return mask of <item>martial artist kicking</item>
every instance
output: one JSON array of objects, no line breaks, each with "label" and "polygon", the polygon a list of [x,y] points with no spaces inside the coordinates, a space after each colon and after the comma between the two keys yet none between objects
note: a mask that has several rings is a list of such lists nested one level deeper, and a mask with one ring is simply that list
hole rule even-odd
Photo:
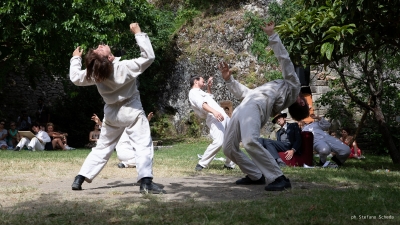
[{"label": "martial artist kicking", "polygon": [[103,168],[109,159],[121,135],[125,131],[128,135],[135,150],[136,148],[136,167],[138,174],[137,181],[140,181],[140,193],[164,193],[162,189],[152,182],[153,177],[152,166],[152,162],[154,153],[149,124],[142,107],[139,91],[137,89],[136,80],[139,75],[152,64],[155,58],[154,52],[151,44],[149,38],[146,33],[142,33],[138,23],[131,23],[130,30],[135,36],[136,40],[141,52],[141,57],[129,60],[120,61],[120,57],[114,57],[108,45],[99,45],[97,49],[90,49],[85,58],[86,70],[81,70],[81,61],[82,51],[79,46],[73,53],[73,57],[70,61],[70,79],[75,85],[80,86],[96,85],[99,92],[105,102],[103,125],[99,140],[86,159],[72,185],[72,190],[81,190],[83,181],[91,182],[99,173]]},{"label": "martial artist kicking", "polygon": [[[308,131],[313,133],[314,139],[313,144],[313,148],[319,155],[320,161],[318,166],[323,166],[327,160],[327,156],[333,151],[334,155],[331,159],[338,165],[336,166],[341,166],[346,161],[349,156],[351,151],[349,146],[344,143],[339,139],[330,135],[327,132],[331,125],[331,123],[322,117],[316,116],[312,113],[311,117],[316,120],[320,120],[309,124],[304,127],[302,131]],[[326,165],[325,166],[333,167],[336,165]]]},{"label": "martial artist kicking", "polygon": [[[269,44],[278,60],[282,70],[283,80],[275,80],[267,83],[254,89],[250,89],[241,84],[232,77],[228,65],[223,62],[219,64],[219,68],[229,90],[233,93],[236,98],[242,100],[241,104],[234,111],[228,127],[225,132],[223,148],[225,155],[238,165],[246,177],[236,181],[236,184],[242,185],[257,184],[265,184],[267,179],[269,184],[264,189],[268,191],[281,191],[287,188],[291,188],[291,183],[283,174],[277,163],[270,153],[257,141],[260,135],[260,130],[272,115],[276,115],[284,109],[289,107],[289,112],[294,120],[299,121],[309,116],[309,108],[305,98],[300,93],[301,86],[293,65],[286,50],[278,36],[274,31],[274,23],[270,22],[262,28],[269,37]],[[251,159],[239,149],[239,143],[241,140]]]},{"label": "martial artist kicking", "polygon": [[[203,119],[206,119],[206,123],[210,130],[210,134],[213,140],[213,141],[207,148],[202,157],[199,161],[195,168],[196,171],[200,171],[204,168],[207,167],[221,148],[223,143],[224,134],[225,130],[228,125],[230,119],[223,108],[213,99],[213,95],[211,93],[212,77],[209,78],[207,84],[208,94],[201,89],[205,86],[203,77],[199,76],[192,76],[190,80],[191,89],[189,93],[189,100],[192,107],[196,115]],[[234,169],[235,164],[227,157],[223,168]]]}]

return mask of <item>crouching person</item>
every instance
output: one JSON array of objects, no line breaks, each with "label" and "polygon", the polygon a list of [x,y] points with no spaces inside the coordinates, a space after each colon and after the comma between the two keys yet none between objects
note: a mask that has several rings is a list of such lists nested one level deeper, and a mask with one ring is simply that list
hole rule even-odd
[{"label": "crouching person", "polygon": [[28,150],[34,151],[37,150],[44,150],[45,146],[46,143],[51,141],[50,137],[49,136],[46,132],[41,130],[40,127],[39,123],[33,123],[32,127],[32,131],[37,135],[31,139],[30,139],[24,136],[21,137],[21,139],[14,150],[16,151],[20,151],[24,146],[27,146]]}]

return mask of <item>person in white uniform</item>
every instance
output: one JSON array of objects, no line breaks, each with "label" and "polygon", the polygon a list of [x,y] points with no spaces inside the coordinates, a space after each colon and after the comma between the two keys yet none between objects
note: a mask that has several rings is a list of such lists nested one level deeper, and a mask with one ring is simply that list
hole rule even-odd
[{"label": "person in white uniform", "polygon": [[[116,146],[116,148],[117,156],[120,161],[120,163],[118,163],[118,167],[121,168],[135,168],[136,166],[135,153],[136,150],[132,148],[133,144],[131,142],[130,144],[130,139],[127,133],[124,131],[119,140]],[[91,121],[92,119],[97,125],[98,123],[100,130],[102,126],[102,122],[96,114],[92,114],[94,115],[91,117]],[[147,117],[148,121],[150,121],[153,116],[153,112],[150,112]]]},{"label": "person in white uniform", "polygon": [[[291,187],[290,180],[285,177],[277,163],[270,153],[259,142],[260,130],[265,124],[271,116],[276,115],[284,109],[288,108],[289,112],[293,119],[299,121],[309,116],[309,108],[305,98],[300,93],[301,86],[293,65],[285,48],[282,44],[278,34],[274,32],[274,22],[270,22],[262,28],[269,37],[269,44],[278,60],[282,70],[283,80],[275,80],[267,83],[254,89],[250,89],[241,84],[232,77],[228,65],[224,62],[219,63],[219,68],[226,83],[227,87],[236,98],[242,100],[241,104],[235,109],[231,118],[230,123],[225,133],[223,148],[225,155],[238,165],[246,177],[236,181],[237,185],[266,184],[266,178],[269,184],[265,188],[266,191],[281,191]],[[251,159],[239,149],[239,144],[241,141]]]},{"label": "person in white uniform", "polygon": [[[225,130],[228,125],[230,119],[223,108],[215,101],[211,92],[212,81],[212,77],[209,78],[207,84],[208,94],[201,89],[205,86],[203,77],[196,75],[191,77],[190,81],[191,89],[189,93],[189,99],[191,106],[194,111],[196,115],[203,119],[206,119],[206,123],[210,130],[210,135],[213,141],[207,148],[198,163],[195,168],[196,171],[200,171],[204,168],[208,166],[213,159],[221,148],[223,143]],[[227,157],[225,161],[224,168],[227,168],[229,170],[234,168],[235,164]]]},{"label": "person in white uniform", "polygon": [[320,160],[319,165],[320,166],[324,165],[326,162],[329,154],[334,153],[331,159],[339,166],[343,165],[343,164],[347,159],[351,152],[350,147],[337,138],[332,136],[327,132],[332,124],[323,117],[316,116],[313,114],[310,116],[317,121],[311,123],[305,126],[302,130],[312,132],[314,137],[313,146],[314,151],[316,151],[319,155]]},{"label": "person in white uniform", "polygon": [[27,146],[28,150],[34,151],[39,150],[44,150],[45,148],[45,144],[49,142],[51,142],[51,140],[47,132],[41,130],[40,128],[40,124],[36,122],[32,124],[32,131],[37,134],[31,139],[22,136],[19,142],[15,148],[14,151],[19,151],[25,146]]},{"label": "person in white uniform", "polygon": [[78,47],[76,48],[70,61],[70,79],[75,85],[80,86],[96,85],[99,92],[105,103],[103,125],[97,144],[88,155],[72,185],[72,190],[82,190],[82,183],[85,181],[90,183],[99,173],[108,161],[124,130],[129,137],[134,149],[136,149],[136,167],[138,174],[137,181],[140,182],[140,193],[164,193],[164,190],[152,182],[153,177],[152,164],[154,152],[150,131],[149,123],[143,110],[138,89],[136,83],[137,77],[141,74],[151,65],[155,58],[154,52],[149,38],[146,33],[142,33],[138,23],[131,23],[130,30],[135,36],[136,40],[141,52],[141,57],[133,59],[121,61],[119,57],[114,57],[108,45],[99,45],[97,49],[92,49],[86,54],[85,61],[86,69],[82,70],[81,58],[83,50]]}]

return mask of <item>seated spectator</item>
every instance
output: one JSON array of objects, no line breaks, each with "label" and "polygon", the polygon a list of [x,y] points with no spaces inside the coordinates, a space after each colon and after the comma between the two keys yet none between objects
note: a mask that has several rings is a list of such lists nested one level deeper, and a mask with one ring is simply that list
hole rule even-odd
[{"label": "seated spectator", "polygon": [[5,120],[0,120],[0,149],[5,150],[8,148],[7,141],[6,143],[8,133],[7,130],[6,128],[5,130]]},{"label": "seated spectator", "polygon": [[20,116],[18,116],[17,121],[17,129],[20,131],[29,131],[31,129],[31,125],[32,123],[31,119],[28,115],[26,111],[27,110],[22,110]]},{"label": "seated spectator", "polygon": [[15,148],[15,147],[19,141],[20,140],[18,132],[18,129],[16,129],[16,123],[12,121],[10,124],[10,129],[8,130],[7,143],[11,148]]},{"label": "seated spectator", "polygon": [[[100,132],[100,124],[96,123],[94,126],[93,132],[92,130],[89,134],[89,143],[84,146],[87,148],[92,148],[96,146],[97,142],[98,138],[99,140]],[[97,118],[97,115],[96,116]]]},{"label": "seated spectator", "polygon": [[19,151],[25,146],[27,146],[28,150],[34,151],[37,150],[44,150],[45,148],[45,144],[49,142],[51,142],[51,140],[48,134],[44,131],[40,130],[40,126],[37,122],[32,125],[32,131],[37,134],[30,140],[29,138],[21,136],[21,139],[14,150],[15,151]]},{"label": "seated spectator", "polygon": [[[320,161],[318,166],[327,166],[335,168],[342,165],[347,159],[350,153],[350,148],[335,137],[332,136],[326,132],[330,128],[331,124],[330,122],[326,120],[322,117],[316,116],[313,114],[309,115],[315,120],[315,122],[309,124],[304,127],[302,131],[307,131],[312,132],[314,137],[313,146],[314,151],[319,155]],[[333,155],[332,160],[337,164],[331,163],[325,165],[327,158],[331,154]]]},{"label": "seated spectator", "polygon": [[276,132],[277,141],[273,140],[261,138],[259,138],[259,142],[263,145],[263,147],[267,149],[274,158],[280,167],[285,167],[286,163],[280,158],[278,152],[285,152],[285,156],[286,160],[292,159],[294,153],[300,154],[301,140],[301,131],[297,123],[287,123],[285,119],[288,115],[285,113],[281,113],[276,115],[272,121],[272,123],[277,123],[281,128]]},{"label": "seated spectator", "polygon": [[[357,146],[356,140],[353,140],[353,136],[350,136],[350,129],[348,128],[343,128],[341,134],[342,134],[342,138],[341,136],[340,140],[351,148],[351,152],[349,156],[349,158],[356,158],[358,159],[365,158],[362,154],[361,149],[359,149],[358,144]],[[349,142],[353,141],[352,142],[352,143]]]},{"label": "seated spectator", "polygon": [[70,150],[74,148],[70,148],[67,144],[67,138],[65,138],[69,135],[67,133],[57,132],[54,131],[54,124],[52,123],[48,123],[47,122],[46,127],[47,132],[51,139],[52,146],[52,150],[58,150],[56,149],[66,150]]}]

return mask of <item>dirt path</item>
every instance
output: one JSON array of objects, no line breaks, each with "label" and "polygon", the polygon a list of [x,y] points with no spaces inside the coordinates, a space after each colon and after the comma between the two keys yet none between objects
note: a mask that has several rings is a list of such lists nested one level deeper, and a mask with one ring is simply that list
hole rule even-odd
[{"label": "dirt path", "polygon": [[[11,208],[18,204],[23,204],[23,202],[46,201],[93,201],[112,198],[114,200],[131,198],[138,199],[142,199],[142,194],[139,193],[139,184],[131,182],[128,180],[119,178],[111,179],[95,179],[91,184],[84,182],[82,191],[72,191],[71,188],[72,179],[64,179],[46,180],[36,184],[28,179],[23,179],[18,184],[19,190],[9,190],[7,194],[2,193],[0,196],[0,203],[3,208]],[[164,188],[167,193],[159,196],[163,201],[186,201],[192,199],[199,201],[222,201],[246,199],[247,200],[262,198],[272,193],[267,193],[264,189],[264,185],[259,185],[239,186],[233,183],[238,177],[222,176],[192,176],[194,177],[170,178],[157,178],[153,181]],[[292,183],[295,188],[303,188],[301,184]],[[0,182],[1,187],[5,187],[7,184]]]}]

